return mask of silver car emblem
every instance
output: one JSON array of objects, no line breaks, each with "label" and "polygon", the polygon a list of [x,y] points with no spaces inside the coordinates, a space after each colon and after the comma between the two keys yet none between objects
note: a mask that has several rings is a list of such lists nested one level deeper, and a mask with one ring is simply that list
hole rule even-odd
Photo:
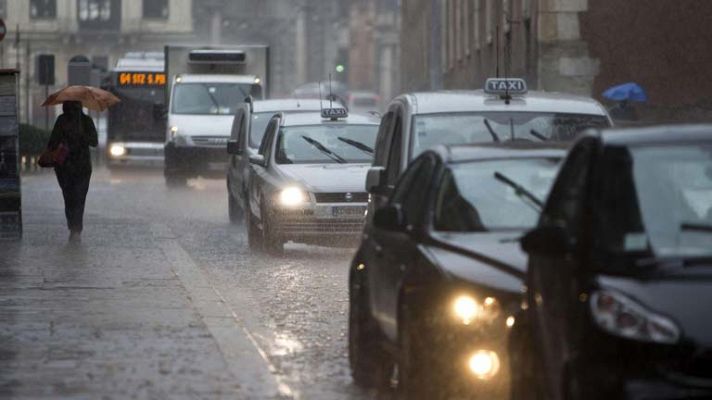
[{"label": "silver car emblem", "polygon": [[353,200],[353,196],[352,193],[349,192],[345,194],[345,199],[347,202],[351,202]]}]

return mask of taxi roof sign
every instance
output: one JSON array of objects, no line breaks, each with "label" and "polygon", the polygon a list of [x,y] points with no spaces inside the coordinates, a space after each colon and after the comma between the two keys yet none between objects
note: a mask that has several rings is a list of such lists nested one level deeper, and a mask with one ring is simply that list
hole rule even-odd
[{"label": "taxi roof sign", "polygon": [[528,92],[526,81],[520,78],[490,78],[486,80],[484,89],[485,93],[505,96],[514,95],[520,95]]},{"label": "taxi roof sign", "polygon": [[321,110],[321,114],[322,118],[335,120],[340,118],[344,118],[348,117],[348,111],[344,108],[326,108]]}]

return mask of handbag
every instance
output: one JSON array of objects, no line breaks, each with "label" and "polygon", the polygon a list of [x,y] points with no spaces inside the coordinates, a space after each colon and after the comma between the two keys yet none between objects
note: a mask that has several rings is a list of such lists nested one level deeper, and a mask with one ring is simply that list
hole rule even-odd
[{"label": "handbag", "polygon": [[64,165],[69,154],[69,147],[65,143],[61,143],[53,150],[46,149],[40,156],[37,162],[40,167],[47,168],[60,167]]}]

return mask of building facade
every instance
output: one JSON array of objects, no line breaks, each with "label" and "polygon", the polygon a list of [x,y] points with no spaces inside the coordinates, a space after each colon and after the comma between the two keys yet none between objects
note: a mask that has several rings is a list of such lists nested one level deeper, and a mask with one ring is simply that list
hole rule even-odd
[{"label": "building facade", "polygon": [[704,50],[712,41],[712,32],[707,28],[712,16],[712,2],[701,0],[631,0],[623,2],[611,0],[406,0],[401,2],[402,86],[404,90],[480,88],[488,76],[511,76],[526,77],[531,88],[588,95],[601,99],[601,94],[608,86],[631,81],[641,84],[648,91],[649,103],[638,105],[642,118],[650,121],[709,120],[712,116],[712,97],[706,72],[712,69],[712,54]]},{"label": "building facade", "polygon": [[[131,51],[162,51],[165,44],[193,40],[192,0],[0,0],[0,11],[9,31],[4,41],[0,43],[0,68],[18,68],[21,72],[21,90],[20,121],[43,126],[45,113],[39,106],[45,95],[45,91],[60,88],[67,84],[67,65],[72,57],[85,56],[99,69],[109,68],[125,53]],[[55,84],[48,88],[37,84],[36,57],[40,54],[53,54],[55,58]]]}]

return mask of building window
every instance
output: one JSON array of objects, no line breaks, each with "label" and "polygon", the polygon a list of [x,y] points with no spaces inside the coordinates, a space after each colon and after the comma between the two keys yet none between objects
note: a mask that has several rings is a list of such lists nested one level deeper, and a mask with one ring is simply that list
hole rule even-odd
[{"label": "building window", "polygon": [[469,57],[470,55],[470,28],[472,21],[470,10],[470,6],[471,0],[463,0],[462,5],[462,26],[463,44],[465,55]]},{"label": "building window", "polygon": [[168,19],[169,13],[168,0],[143,0],[143,18],[148,19]]},{"label": "building window", "polygon": [[79,8],[79,20],[84,22],[93,21],[109,21],[111,18],[111,0],[79,0],[78,6]]},{"label": "building window", "polygon": [[462,47],[462,6],[463,0],[453,0],[454,14],[454,19],[453,24],[455,28],[455,43],[454,43],[457,61],[461,61],[463,56]]},{"label": "building window", "polygon": [[121,12],[121,0],[77,0],[77,15],[79,22],[79,26],[80,30],[97,31],[115,31],[120,28]]},{"label": "building window", "polygon": [[56,18],[57,7],[56,6],[56,0],[30,0],[30,17],[33,19],[51,19]]},{"label": "building window", "polygon": [[447,21],[448,33],[448,64],[449,68],[453,68],[455,64],[456,51],[455,46],[455,19],[454,0],[448,0],[448,17]]},{"label": "building window", "polygon": [[0,18],[6,18],[6,4],[7,6],[6,0],[0,0]]},{"label": "building window", "polygon": [[448,8],[447,6],[448,0],[441,0],[440,26],[441,36],[441,66],[444,72],[448,71],[449,65],[449,53],[448,49],[449,37],[448,14]]}]

